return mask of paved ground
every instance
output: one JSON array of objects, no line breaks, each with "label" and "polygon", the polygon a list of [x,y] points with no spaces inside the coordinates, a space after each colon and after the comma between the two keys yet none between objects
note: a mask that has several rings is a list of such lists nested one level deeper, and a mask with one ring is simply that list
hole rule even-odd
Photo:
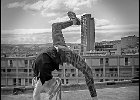
[{"label": "paved ground", "polygon": [[[139,100],[139,86],[128,86],[128,87],[112,88],[97,89],[98,99],[99,100]],[[62,100],[91,100],[90,98],[89,91],[87,90],[80,90],[78,91],[72,91],[66,92],[68,91],[62,92]],[[33,100],[32,98],[32,94],[30,93],[28,94],[12,95],[1,95],[1,100]],[[44,99],[43,99],[45,95],[43,93],[41,96],[42,100],[46,100]],[[55,100],[54,98],[53,100]]]}]

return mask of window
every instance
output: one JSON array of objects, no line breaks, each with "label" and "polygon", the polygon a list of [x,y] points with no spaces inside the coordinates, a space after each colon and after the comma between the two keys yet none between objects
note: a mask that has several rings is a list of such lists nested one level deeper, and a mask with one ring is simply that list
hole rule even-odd
[{"label": "window", "polygon": [[24,72],[27,72],[27,69],[24,69]]},{"label": "window", "polygon": [[114,77],[117,77],[117,73],[116,74],[115,72]]},{"label": "window", "polygon": [[21,79],[18,79],[18,85],[21,85]]},{"label": "window", "polygon": [[128,65],[128,58],[125,58],[125,65]]},{"label": "window", "polygon": [[7,69],[7,72],[11,72],[11,69]]},{"label": "window", "polygon": [[24,63],[27,64],[28,64],[28,60],[24,60]]},{"label": "window", "polygon": [[109,75],[112,77],[115,75],[111,74]]},{"label": "window", "polygon": [[66,77],[70,77],[70,73],[66,73],[65,75]]},{"label": "window", "polygon": [[13,81],[13,85],[16,85],[16,78],[14,78]]},{"label": "window", "polygon": [[69,70],[65,69],[65,73],[66,72]]},{"label": "window", "polygon": [[71,72],[74,72],[75,70],[76,69],[71,69]]},{"label": "window", "polygon": [[25,79],[25,82],[28,82],[28,79]]},{"label": "window", "polygon": [[32,83],[32,79],[29,79],[29,83]]},{"label": "window", "polygon": [[64,79],[61,79],[62,84],[64,84]]},{"label": "window", "polygon": [[100,64],[103,64],[103,58],[100,58]]},{"label": "window", "polygon": [[103,68],[101,68],[101,73],[103,70]]},{"label": "window", "polygon": [[29,72],[32,72],[32,69],[29,69]]},{"label": "window", "polygon": [[68,79],[66,79],[66,84],[68,84]]},{"label": "window", "polygon": [[63,69],[59,69],[59,72],[63,72]]},{"label": "window", "polygon": [[100,74],[100,77],[104,76],[102,75],[104,74]]},{"label": "window", "polygon": [[105,58],[105,63],[108,64],[109,60],[109,58]]},{"label": "window", "polygon": [[100,82],[103,82],[103,79],[100,79]]},{"label": "window", "polygon": [[115,68],[114,70],[117,71],[119,69]]},{"label": "window", "polygon": [[100,69],[95,69],[95,71],[99,72]]},{"label": "window", "polygon": [[13,64],[12,60],[10,60],[10,65]]},{"label": "window", "polygon": [[113,68],[110,68],[109,71],[113,71]]},{"label": "window", "polygon": [[109,81],[109,79],[105,79],[105,81]]},{"label": "window", "polygon": [[76,75],[77,74],[72,74],[72,77],[75,77]]},{"label": "window", "polygon": [[136,68],[136,71],[139,71],[139,68]]},{"label": "window", "polygon": [[97,78],[99,75],[100,74],[96,74]]},{"label": "window", "polygon": [[13,67],[13,62],[14,61],[10,60],[10,67]]},{"label": "window", "polygon": [[1,72],[5,72],[5,69],[1,69]]}]

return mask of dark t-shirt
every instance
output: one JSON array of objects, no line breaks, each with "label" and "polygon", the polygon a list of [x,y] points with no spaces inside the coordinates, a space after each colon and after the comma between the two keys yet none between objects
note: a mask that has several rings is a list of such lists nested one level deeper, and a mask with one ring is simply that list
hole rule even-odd
[{"label": "dark t-shirt", "polygon": [[57,52],[55,48],[53,47],[51,47],[49,48],[40,54],[39,54],[35,60],[33,67],[34,74],[34,78],[35,77],[41,78],[40,79],[42,83],[43,85],[44,83],[44,82],[49,80],[52,79],[53,75],[52,77],[52,71],[57,70],[59,70],[59,64]]}]

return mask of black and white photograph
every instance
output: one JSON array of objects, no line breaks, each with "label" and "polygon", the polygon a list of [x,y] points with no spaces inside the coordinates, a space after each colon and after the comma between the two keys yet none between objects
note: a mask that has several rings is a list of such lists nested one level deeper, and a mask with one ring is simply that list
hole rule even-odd
[{"label": "black and white photograph", "polygon": [[1,100],[139,100],[139,0],[1,0]]}]

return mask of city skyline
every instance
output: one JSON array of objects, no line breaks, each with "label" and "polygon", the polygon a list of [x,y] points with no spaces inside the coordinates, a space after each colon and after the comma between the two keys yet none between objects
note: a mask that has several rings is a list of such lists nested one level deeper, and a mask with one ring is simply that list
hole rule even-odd
[{"label": "city skyline", "polygon": [[[139,36],[139,0],[29,0],[1,0],[1,17],[2,15],[1,21],[2,19],[1,26],[1,43],[4,44],[10,43],[13,44],[35,44],[52,43],[51,32],[51,24],[55,22],[65,21],[70,19],[66,16],[68,11],[73,11],[78,15],[76,16],[80,18],[83,14],[91,14],[91,16],[95,18],[95,41],[98,42],[106,40],[118,40],[122,37],[130,35],[134,35]],[[80,33],[80,26],[73,26],[63,30],[65,41],[68,43],[80,43],[81,38]]]}]

